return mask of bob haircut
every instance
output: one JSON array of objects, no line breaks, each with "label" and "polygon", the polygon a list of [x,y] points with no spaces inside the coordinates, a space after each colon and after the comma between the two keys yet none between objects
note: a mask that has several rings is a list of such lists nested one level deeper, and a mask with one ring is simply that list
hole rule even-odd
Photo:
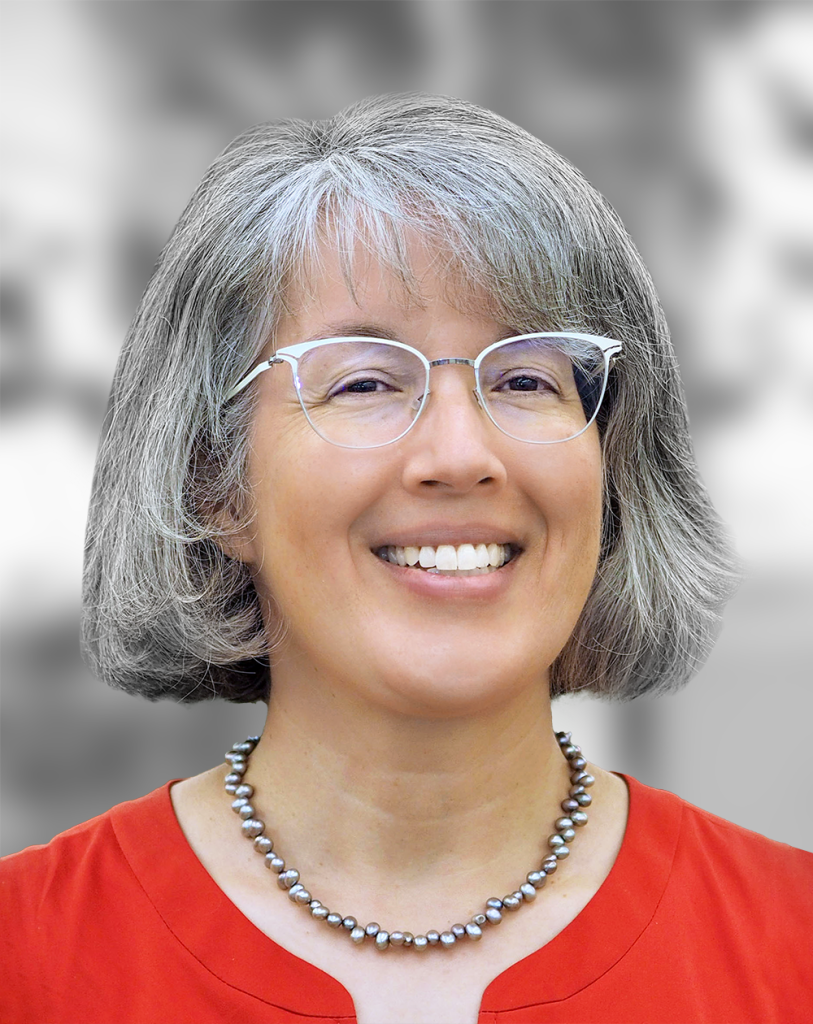
[{"label": "bob haircut", "polygon": [[597,574],[577,626],[549,673],[552,696],[583,690],[625,699],[682,685],[705,659],[716,637],[721,608],[735,585],[735,568],[714,511],[697,476],[682,391],[663,313],[647,270],[614,211],[574,167],[530,134],[496,114],[457,99],[404,93],[363,101],[324,121],[285,120],[251,128],[232,143],[207,171],[165,248],[126,339],[116,372],[92,491],[86,549],[83,640],[92,669],[112,685],[153,699],[254,701],[267,698],[271,681],[269,661],[280,638],[267,638],[250,572],[227,554],[230,521],[249,505],[245,472],[255,392],[251,386],[229,403],[223,398],[268,347],[293,282],[305,287],[318,271],[318,246],[324,240],[338,248],[350,288],[358,242],[416,295],[406,242],[417,234],[439,255],[457,305],[473,301],[519,333],[541,330],[575,331],[620,339],[624,358],[613,367],[598,422],[604,457],[603,539]]}]

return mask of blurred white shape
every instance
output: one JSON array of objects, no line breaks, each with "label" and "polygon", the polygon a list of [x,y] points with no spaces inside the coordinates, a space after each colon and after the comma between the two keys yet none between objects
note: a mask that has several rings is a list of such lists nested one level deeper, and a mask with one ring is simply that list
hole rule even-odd
[{"label": "blurred white shape", "polygon": [[706,474],[712,482],[718,511],[733,530],[738,550],[750,572],[770,569],[792,574],[808,571],[813,563],[813,531],[811,527],[811,509],[813,505],[813,472],[811,465],[813,446],[813,417],[802,399],[811,400],[787,381],[779,386],[772,386],[763,399],[753,405],[746,420],[739,424],[729,424],[707,439],[700,452]]},{"label": "blurred white shape", "polygon": [[17,417],[4,428],[2,471],[5,499],[0,507],[0,561],[3,565],[1,598],[6,628],[39,624],[41,628],[78,610],[80,599],[84,530],[95,452],[88,444],[87,432],[80,423],[57,408],[31,417]]},{"label": "blurred white shape", "polygon": [[751,222],[762,224],[770,231],[808,232],[813,225],[813,208],[810,201],[810,132],[813,115],[813,62],[810,57],[813,40],[813,9],[807,5],[789,6],[765,6],[734,35],[703,37],[694,71],[696,144],[724,180],[728,200]]},{"label": "blurred white shape", "polygon": [[721,200],[698,275],[691,331],[698,343],[700,372],[715,382],[722,393],[738,392],[739,416],[718,420],[718,428],[698,441],[698,454],[718,508],[732,527],[737,545],[752,568],[807,573],[813,564],[813,538],[809,514],[813,497],[813,142],[813,10],[807,5],[763,5],[733,34],[703,38],[692,71],[694,145],[701,170]]},{"label": "blurred white shape", "polygon": [[[108,75],[107,53],[93,45],[73,4],[12,4],[5,13],[7,43],[3,47],[5,91],[2,130],[4,156],[3,225],[6,238],[4,268],[31,291],[37,315],[37,337],[44,349],[37,356],[48,361],[47,371],[71,379],[81,375],[107,389],[121,333],[120,320],[112,314],[111,244],[109,235],[116,196],[114,186],[119,149],[108,130],[104,113],[105,95],[95,86]],[[21,38],[35,43],[35,47],[19,45]],[[43,17],[48,19],[48,31],[42,31]]]}]

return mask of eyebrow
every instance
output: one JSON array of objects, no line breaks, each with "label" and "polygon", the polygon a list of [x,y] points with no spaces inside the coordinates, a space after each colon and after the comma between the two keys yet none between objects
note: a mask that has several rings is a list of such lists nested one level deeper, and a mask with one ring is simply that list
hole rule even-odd
[{"label": "eyebrow", "polygon": [[[382,325],[367,321],[339,321],[326,324],[324,330],[316,333],[304,340],[308,342],[338,337],[367,337],[393,341],[402,341],[397,332]],[[519,333],[516,329],[501,326],[495,341],[505,340],[515,336]]]},{"label": "eyebrow", "polygon": [[325,329],[304,340],[310,341],[323,340],[336,337],[362,337],[379,338],[384,340],[395,341],[400,340],[397,336],[397,332],[392,331],[382,325],[369,322],[351,321],[341,321],[326,324]]}]

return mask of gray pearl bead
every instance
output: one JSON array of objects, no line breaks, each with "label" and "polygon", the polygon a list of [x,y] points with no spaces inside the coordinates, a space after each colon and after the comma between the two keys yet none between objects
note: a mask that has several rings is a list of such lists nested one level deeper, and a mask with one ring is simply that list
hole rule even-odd
[{"label": "gray pearl bead", "polygon": [[290,900],[301,905],[309,904],[312,897],[309,891],[300,883],[296,883],[288,892],[287,894]]},{"label": "gray pearl bead", "polygon": [[278,879],[278,884],[281,889],[289,889],[298,882],[300,876],[298,870],[291,868],[281,872]]},{"label": "gray pearl bead", "polygon": [[241,777],[247,769],[247,761],[239,761],[241,762],[234,761],[231,765],[232,773],[237,774]]},{"label": "gray pearl bead", "polygon": [[356,926],[351,930],[350,935],[351,940],[356,944],[360,944],[364,941],[366,934],[364,927]]},{"label": "gray pearl bead", "polygon": [[592,796],[588,793],[583,793],[578,795],[575,799],[576,799],[580,807],[586,807],[592,805]]},{"label": "gray pearl bead", "polygon": [[325,920],[330,914],[329,908],[322,905],[320,905],[311,909],[312,917],[318,920]]},{"label": "gray pearl bead", "polygon": [[356,919],[352,916],[348,916],[343,919],[342,924],[346,930],[351,931],[356,928],[358,923]]},{"label": "gray pearl bead", "polygon": [[238,815],[244,820],[254,817],[255,813],[254,807],[251,804],[247,803],[238,809]]},{"label": "gray pearl bead", "polygon": [[579,804],[575,799],[571,798],[567,798],[561,802],[560,806],[568,814],[579,809]]},{"label": "gray pearl bead", "polygon": [[280,873],[285,870],[285,860],[276,854],[267,854],[265,860],[266,866],[271,870],[279,874]]},{"label": "gray pearl bead", "polygon": [[337,928],[341,926],[343,918],[340,914],[331,912],[324,918],[327,925],[333,928]]},{"label": "gray pearl bead", "polygon": [[541,868],[548,875],[549,875],[555,872],[557,868],[557,861],[554,855],[550,855],[545,858],[542,863]]},{"label": "gray pearl bead", "polygon": [[414,936],[413,944],[413,948],[419,951],[423,951],[428,948],[429,943],[426,935],[421,934]]},{"label": "gray pearl bead", "polygon": [[248,805],[248,800],[244,797],[238,797],[231,802],[231,807],[234,812],[239,814],[242,807]]},{"label": "gray pearl bead", "polygon": [[387,949],[389,945],[389,933],[381,929],[376,935],[374,940],[376,949],[383,951]]},{"label": "gray pearl bead", "polygon": [[272,851],[273,847],[273,842],[268,836],[259,836],[254,839],[254,848],[260,853],[264,855]]},{"label": "gray pearl bead", "polygon": [[555,825],[556,829],[559,830],[566,828],[569,828],[573,826],[573,822],[571,818],[567,816],[561,817],[556,820]]},{"label": "gray pearl bead", "polygon": [[366,935],[373,937],[380,931],[380,925],[376,922],[371,922],[366,926],[365,931]]},{"label": "gray pearl bead", "polygon": [[566,845],[555,848],[555,855],[557,859],[564,859],[569,856],[570,850]]},{"label": "gray pearl bead", "polygon": [[526,881],[536,889],[542,888],[545,884],[547,876],[544,871],[530,871],[526,877]]},{"label": "gray pearl bead", "polygon": [[578,827],[583,827],[588,822],[588,815],[582,811],[577,811],[572,813],[571,817],[574,825]]},{"label": "gray pearl bead", "polygon": [[581,751],[579,747],[573,744],[569,744],[562,747],[562,752],[565,757],[569,760],[579,755]]},{"label": "gray pearl bead", "polygon": [[553,834],[548,837],[548,845],[554,850],[559,846],[564,845],[564,839],[558,834]]},{"label": "gray pearl bead", "polygon": [[502,900],[495,898],[491,898],[486,901],[486,906],[499,910],[503,909],[502,908]]},{"label": "gray pearl bead", "polygon": [[232,765],[236,761],[241,761],[245,760],[244,752],[238,752],[231,750],[224,755],[224,760]]},{"label": "gray pearl bead", "polygon": [[233,750],[246,754],[252,753],[256,744],[248,740],[246,740],[234,745]]},{"label": "gray pearl bead", "polygon": [[310,900],[309,909],[313,910],[314,908],[322,906],[321,901],[315,898]]},{"label": "gray pearl bead", "polygon": [[414,943],[414,935],[409,932],[404,932],[404,947],[411,947]]},{"label": "gray pearl bead", "polygon": [[481,927],[486,924],[487,919],[485,914],[480,913],[473,916],[472,921],[475,925],[476,924]]},{"label": "gray pearl bead", "polygon": [[569,795],[572,797],[577,798],[580,794],[585,792],[585,787],[581,784],[570,786]]},{"label": "gray pearl bead", "polygon": [[452,926],[450,930],[454,935],[456,939],[462,939],[466,933],[466,929],[461,923],[457,923]]},{"label": "gray pearl bead", "polygon": [[456,936],[450,931],[445,931],[440,934],[440,943],[444,949],[451,949],[456,943]]},{"label": "gray pearl bead", "polygon": [[403,932],[399,931],[392,931],[389,936],[389,941],[391,945],[396,946],[400,946],[404,944],[405,940],[405,936]]},{"label": "gray pearl bead", "polygon": [[529,902],[535,899],[537,894],[536,889],[532,884],[525,882],[520,886],[519,890],[521,893],[524,900]]},{"label": "gray pearl bead", "polygon": [[236,786],[241,783],[241,778],[239,774],[230,772],[225,775],[224,782],[227,786],[233,784]]},{"label": "gray pearl bead", "polygon": [[572,827],[563,829],[559,833],[565,841],[565,843],[571,842],[575,837],[575,831]]},{"label": "gray pearl bead", "polygon": [[572,732],[561,731],[557,731],[555,734],[557,740],[561,746],[567,745],[571,740],[572,736]]},{"label": "gray pearl bead", "polygon": [[255,838],[260,835],[261,835],[265,827],[264,823],[258,819],[249,818],[248,820],[244,820],[241,825],[241,831],[246,838]]},{"label": "gray pearl bead", "polygon": [[440,934],[435,930],[431,930],[426,933],[426,937],[430,945],[435,945],[439,942]]},{"label": "gray pearl bead", "polygon": [[254,793],[254,788],[251,784],[242,783],[237,788],[235,796],[240,797],[251,798]]},{"label": "gray pearl bead", "polygon": [[517,910],[521,903],[521,898],[512,894],[503,897],[503,905],[507,910],[512,911]]},{"label": "gray pearl bead", "polygon": [[469,939],[476,941],[482,937],[482,929],[480,925],[473,920],[465,926],[465,932]]},{"label": "gray pearl bead", "polygon": [[570,766],[572,770],[583,770],[586,766],[587,763],[583,756],[576,756],[570,760]]},{"label": "gray pearl bead", "polygon": [[589,777],[587,772],[583,770],[579,770],[571,773],[571,783],[575,785],[576,784],[584,784],[582,780],[587,777]]},{"label": "gray pearl bead", "polygon": [[235,794],[238,787],[238,784],[235,782],[227,782],[224,787],[227,793],[231,794]]},{"label": "gray pearl bead", "polygon": [[580,784],[588,788],[594,785],[596,779],[590,774],[585,773],[581,775],[580,780],[579,779]]},{"label": "gray pearl bead", "polygon": [[502,918],[502,911],[493,907],[488,907],[485,913],[488,922],[495,925],[501,922]]}]

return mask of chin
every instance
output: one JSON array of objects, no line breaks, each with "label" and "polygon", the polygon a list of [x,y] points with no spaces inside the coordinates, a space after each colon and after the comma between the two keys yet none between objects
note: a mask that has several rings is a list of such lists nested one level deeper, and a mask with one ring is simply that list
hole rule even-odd
[{"label": "chin", "polygon": [[440,719],[464,718],[486,713],[513,702],[526,691],[544,691],[548,684],[547,669],[529,674],[527,664],[513,672],[504,662],[499,665],[491,665],[485,670],[482,658],[466,658],[461,661],[459,655],[449,664],[442,657],[423,668],[412,663],[402,675],[394,675],[390,665],[386,674],[387,688],[383,699],[396,712],[417,717]]}]

